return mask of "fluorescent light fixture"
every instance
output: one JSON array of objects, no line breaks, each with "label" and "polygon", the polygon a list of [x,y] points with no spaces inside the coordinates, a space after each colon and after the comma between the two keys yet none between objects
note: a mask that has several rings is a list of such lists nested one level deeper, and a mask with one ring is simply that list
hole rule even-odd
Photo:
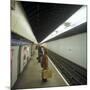
[{"label": "fluorescent light fixture", "polygon": [[[54,31],[49,35],[41,42],[39,43],[42,43],[57,36],[65,32],[70,30],[71,29],[80,25],[81,24],[86,22],[86,6],[83,6],[77,11],[68,19],[62,24],[57,28],[56,29],[55,31]],[[56,34],[56,32],[57,32],[57,33]]]}]

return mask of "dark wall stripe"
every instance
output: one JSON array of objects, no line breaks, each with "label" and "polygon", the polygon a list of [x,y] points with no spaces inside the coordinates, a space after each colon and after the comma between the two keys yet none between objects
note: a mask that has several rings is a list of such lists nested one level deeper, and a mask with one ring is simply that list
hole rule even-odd
[{"label": "dark wall stripe", "polygon": [[15,33],[11,32],[11,44],[12,46],[17,45],[27,45],[32,43],[33,42],[29,40]]},{"label": "dark wall stripe", "polygon": [[82,33],[87,32],[87,23],[88,22],[84,23],[68,31],[59,35],[60,36],[56,36],[56,37],[51,39],[45,42],[47,42],[52,41],[60,39],[65,38],[78,34]]}]

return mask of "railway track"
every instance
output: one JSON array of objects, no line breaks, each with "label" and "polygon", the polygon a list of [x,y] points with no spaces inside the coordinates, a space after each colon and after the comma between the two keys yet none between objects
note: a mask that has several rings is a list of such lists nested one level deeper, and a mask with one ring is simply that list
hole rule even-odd
[{"label": "railway track", "polygon": [[64,58],[49,50],[48,51],[48,55],[57,68],[62,74],[67,81],[70,85],[86,85],[87,83],[87,70],[82,67],[81,67],[74,63]]}]

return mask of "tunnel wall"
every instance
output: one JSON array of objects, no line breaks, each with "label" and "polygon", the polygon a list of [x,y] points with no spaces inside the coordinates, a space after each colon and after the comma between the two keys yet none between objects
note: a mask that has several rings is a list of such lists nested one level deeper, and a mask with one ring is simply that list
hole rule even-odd
[{"label": "tunnel wall", "polygon": [[[28,63],[31,59],[31,44],[29,45],[19,45],[11,46],[11,87],[13,87],[16,82],[16,81],[20,75],[21,75]],[[25,46],[27,49],[28,50],[24,50]],[[24,57],[25,57],[25,58],[24,59]]]},{"label": "tunnel wall", "polygon": [[[30,59],[31,57],[31,45],[23,45],[22,47],[21,45],[20,56],[20,73],[23,73],[21,72],[25,69],[24,68]],[[24,50],[25,46],[27,48],[28,49]]]},{"label": "tunnel wall", "polygon": [[12,21],[11,26],[11,31],[20,35],[27,39],[31,40],[32,42],[37,43],[37,41],[32,31],[32,29],[29,23],[28,22],[28,21],[22,7],[21,6],[19,2],[16,2],[15,5],[15,10],[11,10],[11,23]]},{"label": "tunnel wall", "polygon": [[13,86],[17,79],[17,75],[18,71],[17,72],[18,68],[18,63],[17,65],[18,61],[18,56],[19,50],[19,46],[12,46],[11,49],[11,86]]},{"label": "tunnel wall", "polygon": [[45,43],[47,44],[47,48],[52,51],[61,56],[64,57],[69,60],[77,64],[78,65],[80,65],[82,67],[87,68],[87,59],[86,55],[87,57],[86,48],[87,48],[86,41],[87,34],[85,33],[81,33],[83,34],[78,34],[73,36],[61,39],[49,42]]}]

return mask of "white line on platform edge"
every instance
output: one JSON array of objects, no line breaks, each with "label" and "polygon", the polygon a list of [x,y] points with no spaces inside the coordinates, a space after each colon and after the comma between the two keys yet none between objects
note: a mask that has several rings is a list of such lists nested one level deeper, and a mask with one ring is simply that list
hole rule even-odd
[{"label": "white line on platform edge", "polygon": [[48,55],[48,57],[50,62],[58,73],[62,78],[69,87],[69,83],[68,83],[60,72],[59,70],[58,72],[58,70],[49,57]]}]

